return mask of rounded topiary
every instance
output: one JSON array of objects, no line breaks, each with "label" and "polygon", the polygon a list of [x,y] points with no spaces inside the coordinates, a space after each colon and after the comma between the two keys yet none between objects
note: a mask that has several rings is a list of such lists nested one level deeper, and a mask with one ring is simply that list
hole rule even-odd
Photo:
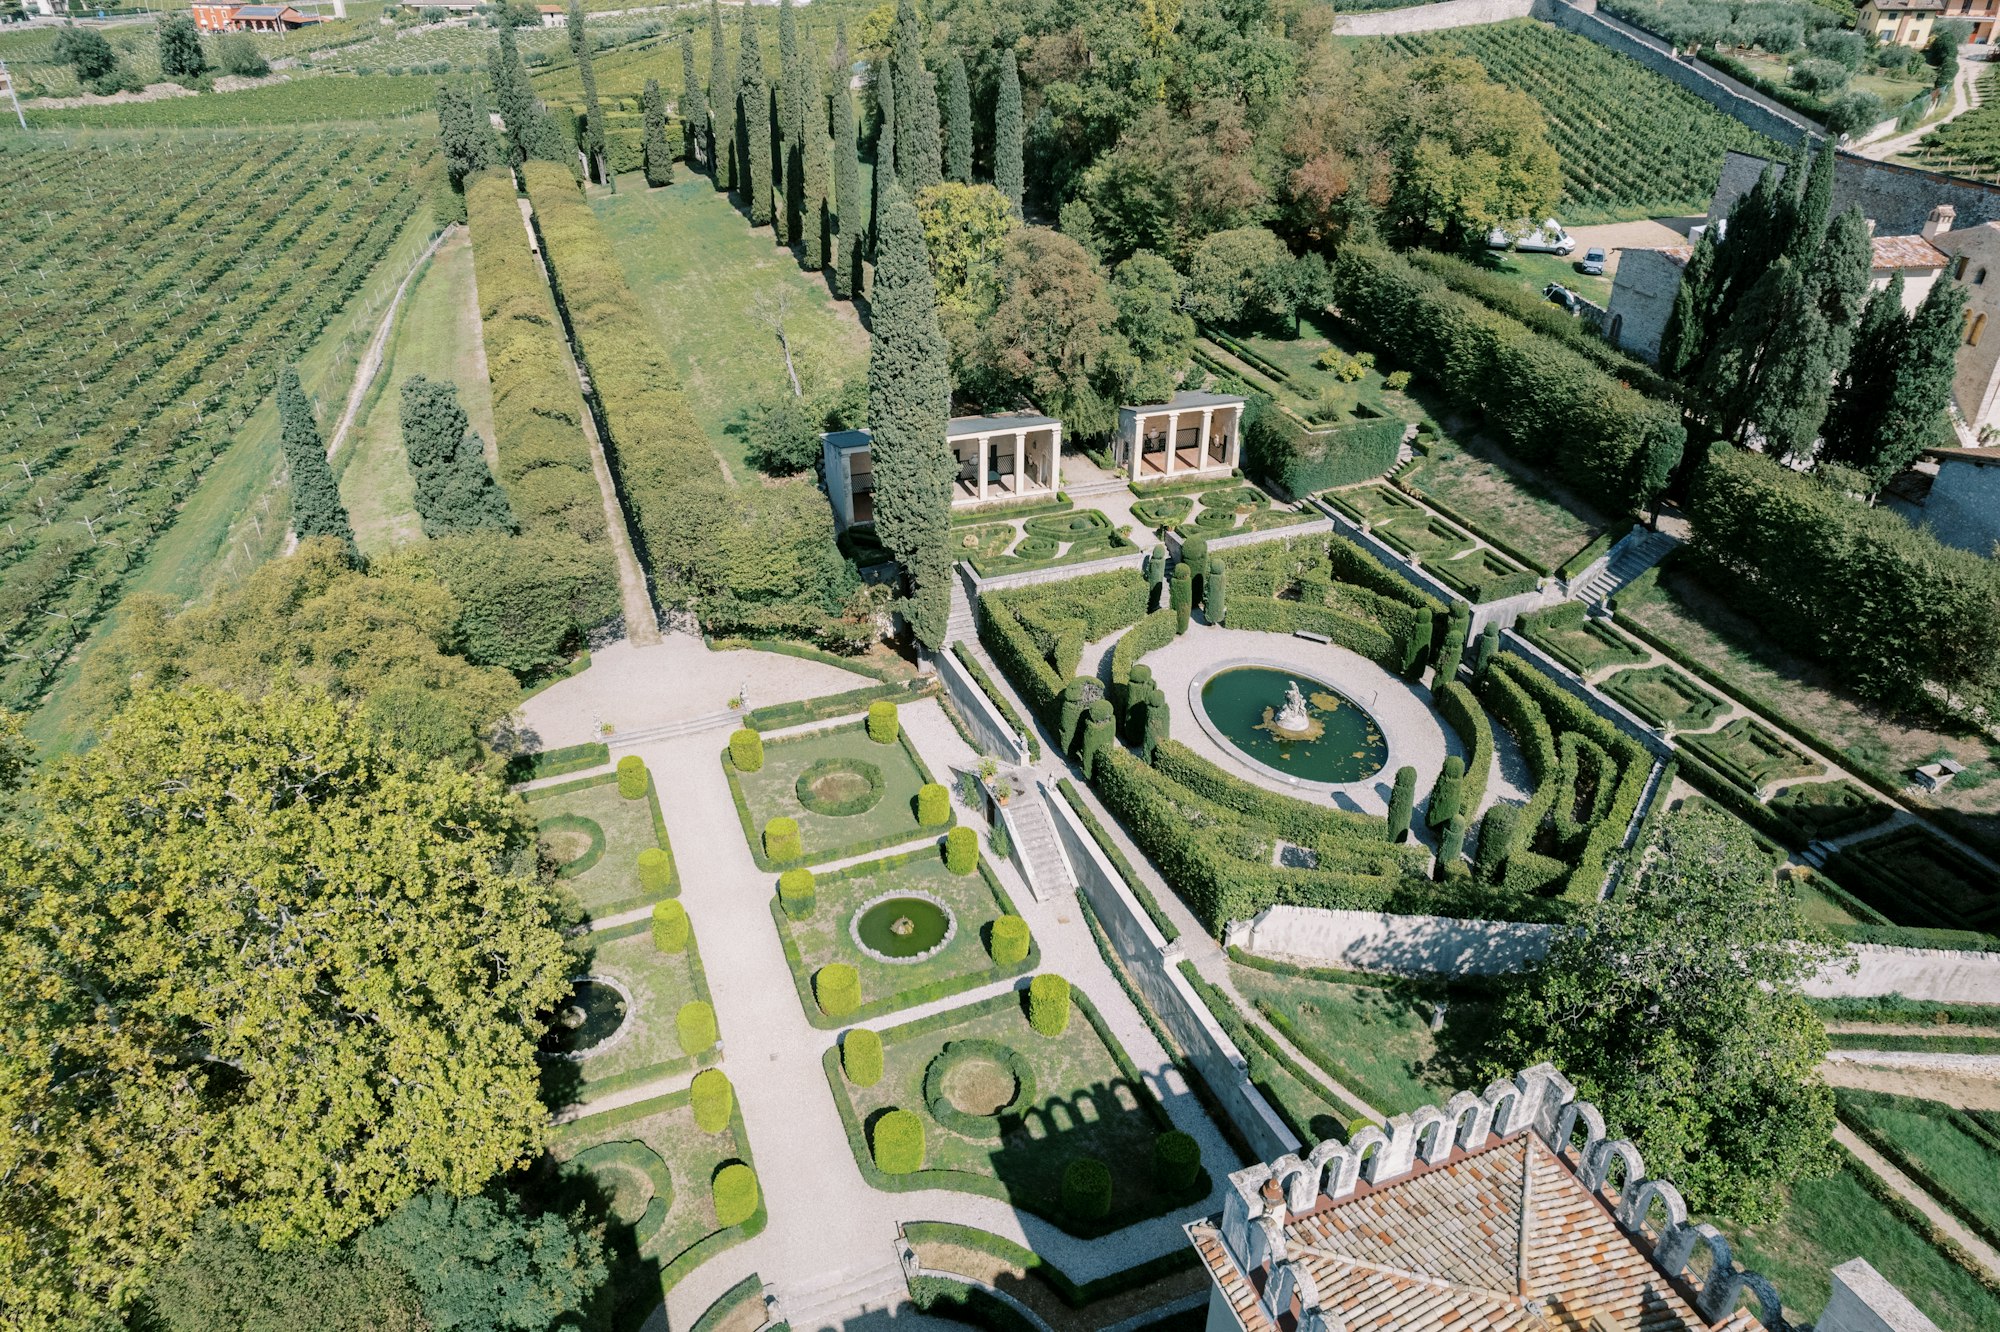
[{"label": "rounded topiary", "polygon": [[1462,809],[1447,823],[1442,834],[1439,855],[1440,869],[1447,872],[1460,861],[1469,821]]},{"label": "rounded topiary", "polygon": [[813,986],[816,1000],[823,1013],[830,1017],[838,1018],[853,1012],[861,1005],[861,992],[858,973],[852,965],[845,963],[830,963],[820,968],[814,975]]},{"label": "rounded topiary", "polygon": [[920,788],[915,802],[919,824],[926,827],[940,827],[950,819],[949,792],[943,784],[929,783]]},{"label": "rounded topiary", "polygon": [[1031,931],[1025,919],[1015,915],[1001,915],[992,924],[990,938],[991,956],[999,967],[1014,967],[1026,961],[1031,945]]},{"label": "rounded topiary", "polygon": [[1430,827],[1439,828],[1449,823],[1459,810],[1465,766],[1460,756],[1452,755],[1445,759],[1439,779],[1434,787],[1427,806],[1426,820]]},{"label": "rounded topiary", "polygon": [[1074,1218],[1089,1221],[1101,1219],[1109,1213],[1112,1201],[1112,1175],[1105,1163],[1093,1157],[1080,1157],[1070,1162],[1063,1172],[1061,1187],[1062,1206],[1065,1213]]},{"label": "rounded topiary", "polygon": [[1071,988],[1069,982],[1061,976],[1045,973],[1033,977],[1028,988],[1028,1018],[1031,1025],[1038,1033],[1051,1038],[1060,1036],[1067,1029],[1071,1014]]},{"label": "rounded topiary", "polygon": [[1417,775],[1414,768],[1407,765],[1399,768],[1395,776],[1387,816],[1387,835],[1392,842],[1402,838],[1410,829]]},{"label": "rounded topiary", "polygon": [[1177,633],[1185,633],[1190,623],[1194,598],[1192,573],[1186,562],[1175,566],[1170,582],[1171,605],[1176,617]]},{"label": "rounded topiary", "polygon": [[947,869],[952,873],[962,875],[972,873],[977,866],[978,852],[977,836],[970,827],[959,825],[946,834],[944,841],[944,858]]},{"label": "rounded topiary", "polygon": [[772,819],[766,824],[763,835],[765,854],[768,859],[775,862],[794,861],[803,855],[801,834],[797,820],[787,816],[780,816]]},{"label": "rounded topiary", "polygon": [[[1010,1046],[996,1041],[974,1038],[946,1042],[925,1070],[923,1092],[926,1108],[934,1120],[947,1129],[966,1137],[995,1140],[1003,1137],[1009,1112],[1036,1099],[1036,1083],[1033,1071],[1026,1058]],[[1010,1089],[1006,1101],[991,1105],[985,1114],[959,1108],[947,1091],[947,1081],[960,1065],[979,1061],[1000,1067],[1008,1077]]]},{"label": "rounded topiary", "polygon": [[922,1119],[912,1111],[896,1108],[887,1111],[874,1121],[871,1145],[875,1165],[886,1174],[901,1175],[913,1173],[922,1168],[925,1154],[925,1134]]},{"label": "rounded topiary", "polygon": [[810,915],[816,902],[816,881],[811,869],[795,868],[781,873],[778,883],[778,891],[781,904],[787,915],[793,919],[803,919]]},{"label": "rounded topiary", "polygon": [[729,1126],[734,1110],[733,1086],[721,1069],[705,1069],[694,1076],[691,1086],[691,1102],[697,1126],[707,1133],[719,1133]]},{"label": "rounded topiary", "polygon": [[869,705],[866,727],[869,738],[879,744],[892,744],[899,738],[900,724],[897,704],[886,700],[879,700]]},{"label": "rounded topiary", "polygon": [[[882,771],[877,765],[862,760],[845,758],[829,758],[814,763],[801,772],[794,784],[794,794],[804,808],[826,816],[843,817],[864,813],[879,803],[885,788]],[[862,787],[843,797],[821,793],[819,784],[829,778],[843,775],[858,778]]]},{"label": "rounded topiary", "polygon": [[723,1228],[740,1225],[750,1220],[756,1213],[760,1204],[759,1186],[754,1171],[745,1163],[733,1161],[723,1165],[716,1173],[712,1182],[712,1198],[718,1225]]},{"label": "rounded topiary", "polygon": [[635,800],[645,796],[650,788],[649,775],[642,759],[636,755],[628,754],[619,760],[616,767],[618,792],[622,798]]},{"label": "rounded topiary", "polygon": [[855,1028],[843,1037],[840,1045],[842,1069],[849,1081],[858,1086],[866,1087],[875,1085],[884,1073],[884,1054],[881,1039],[875,1031],[865,1028]]},{"label": "rounded topiary", "polygon": [[1194,1184],[1201,1170],[1199,1143],[1192,1135],[1179,1130],[1170,1130],[1162,1133],[1155,1139],[1153,1157],[1155,1177],[1162,1189],[1170,1193],[1180,1193]]},{"label": "rounded topiary", "polygon": [[687,949],[691,936],[691,926],[687,912],[679,901],[670,899],[655,904],[652,910],[651,933],[656,949],[663,953],[679,953]]},{"label": "rounded topiary", "polygon": [[674,885],[674,871],[672,861],[666,851],[656,846],[640,851],[637,856],[637,869],[642,890],[650,894],[668,891]]},{"label": "rounded topiary", "polygon": [[1208,567],[1208,538],[1193,536],[1182,542],[1179,556],[1180,562],[1190,568],[1191,575],[1198,578],[1206,574]]},{"label": "rounded topiary", "polygon": [[684,1053],[694,1057],[704,1053],[715,1045],[719,1037],[714,1010],[707,1002],[696,1000],[684,1004],[677,1013],[675,1021],[678,1040]]},{"label": "rounded topiary", "polygon": [[1503,875],[1520,822],[1520,807],[1504,803],[1497,803],[1489,808],[1480,822],[1479,838],[1474,863],[1475,874],[1482,882],[1497,883]]},{"label": "rounded topiary", "polygon": [[762,769],[764,762],[764,748],[761,734],[745,727],[732,732],[729,742],[729,752],[733,764],[739,772],[755,772]]}]

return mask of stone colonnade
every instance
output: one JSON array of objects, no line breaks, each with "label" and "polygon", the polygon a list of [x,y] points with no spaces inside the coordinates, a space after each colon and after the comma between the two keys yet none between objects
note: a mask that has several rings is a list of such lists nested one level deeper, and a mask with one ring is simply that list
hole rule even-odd
[{"label": "stone colonnade", "polygon": [[[977,435],[976,499],[983,501],[989,497],[989,479],[991,471],[992,440],[1012,436],[1014,442],[1012,495],[1020,496],[1027,486],[1027,460],[1030,432],[1035,431],[1055,431],[1058,427],[1046,424],[1025,424],[1010,430],[983,431]],[[1047,488],[1053,490],[1056,483],[1054,461],[1059,452],[1058,438],[1051,433],[1051,466]]]},{"label": "stone colonnade", "polygon": [[[1242,407],[1238,405],[1169,409],[1162,412],[1141,412],[1136,414],[1131,453],[1130,476],[1132,480],[1141,480],[1148,422],[1164,415],[1168,421],[1163,475],[1170,477],[1176,473],[1180,424],[1183,417],[1198,411],[1202,417],[1198,443],[1198,455],[1201,460],[1192,470],[1204,470],[1212,466],[1234,468],[1240,465]],[[1230,425],[1227,454],[1221,462],[1210,464],[1209,455],[1217,411],[1227,412]]]}]

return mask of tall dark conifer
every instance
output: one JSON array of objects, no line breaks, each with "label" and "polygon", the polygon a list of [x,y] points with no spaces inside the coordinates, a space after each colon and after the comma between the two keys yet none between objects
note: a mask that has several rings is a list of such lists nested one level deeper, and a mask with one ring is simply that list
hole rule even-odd
[{"label": "tall dark conifer", "polygon": [[656,80],[647,79],[642,95],[642,159],[644,175],[649,186],[658,187],[672,183],[674,154],[667,137],[664,99]]},{"label": "tall dark conifer", "polygon": [[800,100],[801,178],[800,242],[802,267],[808,271],[820,271],[827,263],[827,243],[829,235],[828,198],[831,165],[828,138],[827,100],[822,86],[824,69],[818,57],[817,44],[808,39],[801,65],[803,86]]},{"label": "tall dark conifer", "polygon": [[1717,247],[1714,228],[1707,228],[1697,242],[1683,271],[1666,327],[1662,334],[1659,355],[1661,369],[1675,378],[1688,376],[1700,367],[1708,349],[1710,330],[1708,321],[1713,304]]},{"label": "tall dark conifer", "polygon": [[831,102],[833,137],[833,184],[834,258],[833,291],[838,298],[849,299],[861,291],[868,202],[863,198],[852,98],[844,65],[837,63]]},{"label": "tall dark conifer", "polygon": [[746,9],[739,47],[737,78],[737,121],[738,192],[743,196],[753,225],[769,225],[772,220],[772,150],[771,101],[758,28]]},{"label": "tall dark conifer", "polygon": [[795,12],[791,0],[779,0],[779,68],[775,94],[774,192],[776,200],[773,218],[774,235],[781,245],[788,244],[796,232],[802,197],[800,176],[802,146],[799,139],[802,101],[801,88],[802,71]]},{"label": "tall dark conifer", "polygon": [[1808,288],[1830,332],[1829,353],[1836,368],[1844,365],[1868,296],[1872,270],[1872,243],[1867,223],[1858,207],[1852,206],[1833,219],[1807,269]]},{"label": "tall dark conifer", "polygon": [[1908,322],[1897,349],[1894,372],[1871,455],[1857,462],[1878,491],[1915,463],[1924,449],[1950,442],[1949,408],[1967,297],[1964,289],[1953,281],[1936,281]]},{"label": "tall dark conifer", "polygon": [[963,59],[953,50],[945,70],[944,133],[944,173],[946,179],[963,184],[972,184],[973,158],[973,131],[970,86]]},{"label": "tall dark conifer", "polygon": [[1869,296],[1852,338],[1847,360],[1834,387],[1824,429],[1823,460],[1845,464],[1866,471],[1874,459],[1909,323],[1903,310],[1904,282],[1901,271],[1895,272],[1886,286]]},{"label": "tall dark conifer", "polygon": [[453,189],[462,192],[465,177],[494,165],[499,154],[485,108],[476,86],[445,83],[438,86],[437,101],[441,144],[444,151],[449,179]]},{"label": "tall dark conifer", "polygon": [[1009,48],[1001,53],[999,87],[995,113],[994,184],[1013,206],[1017,215],[1021,213],[1024,185],[1024,133],[1022,99],[1015,53]]},{"label": "tall dark conifer", "polygon": [[594,73],[593,44],[586,27],[581,0],[571,0],[567,26],[569,43],[577,65],[585,99],[584,141],[581,146],[592,178],[615,187],[610,170],[607,142]]},{"label": "tall dark conifer", "polygon": [[943,645],[949,611],[951,561],[947,543],[950,490],[957,468],[945,435],[950,402],[948,347],[938,325],[935,287],[920,220],[910,199],[892,186],[882,201],[877,267],[871,298],[872,324],[868,415],[875,482],[876,531],[903,568],[909,599],[907,613],[918,641],[933,651]]},{"label": "tall dark conifer", "polygon": [[923,31],[909,0],[899,0],[893,52],[898,122],[896,167],[898,179],[912,196],[942,181],[942,144],[936,80],[925,61]]},{"label": "tall dark conifer", "polygon": [[489,56],[489,69],[506,134],[508,165],[517,166],[529,159],[563,162],[574,169],[575,151],[566,141],[536,97],[521,60],[511,25],[501,24],[498,41]]},{"label": "tall dark conifer", "polygon": [[876,72],[875,91],[879,114],[873,155],[872,190],[868,228],[869,252],[873,258],[879,239],[879,218],[886,201],[886,194],[896,183],[896,141],[897,129],[895,80],[892,62],[884,61]]},{"label": "tall dark conifer", "polygon": [[1802,187],[1785,253],[1796,263],[1805,264],[1818,252],[1827,235],[1831,217],[1831,205],[1834,181],[1835,153],[1832,142],[1823,143],[1813,159]]},{"label": "tall dark conifer", "polygon": [[709,149],[712,132],[707,101],[697,76],[693,42],[690,32],[682,32],[679,42],[682,66],[682,89],[677,108],[682,119],[684,157],[691,169],[698,167],[705,161],[713,171],[713,156]]},{"label": "tall dark conifer", "polygon": [[312,407],[303,390],[295,367],[287,365],[281,372],[277,387],[277,404],[281,429],[281,442],[289,473],[292,498],[292,529],[301,541],[322,536],[338,537],[352,553],[355,549],[353,532],[328,461],[325,447],[315,422]]},{"label": "tall dark conifer", "polygon": [[736,146],[738,136],[736,84],[730,77],[718,0],[711,0],[710,17],[710,63],[708,99],[711,118],[712,179],[717,190],[734,190],[738,188]]},{"label": "tall dark conifer", "polygon": [[418,373],[404,382],[400,395],[400,423],[409,468],[415,485],[415,501],[426,535],[431,536],[489,528],[513,530],[514,524],[506,496],[489,472],[480,439],[469,431],[469,421],[458,401],[456,387],[451,382],[430,380]]}]

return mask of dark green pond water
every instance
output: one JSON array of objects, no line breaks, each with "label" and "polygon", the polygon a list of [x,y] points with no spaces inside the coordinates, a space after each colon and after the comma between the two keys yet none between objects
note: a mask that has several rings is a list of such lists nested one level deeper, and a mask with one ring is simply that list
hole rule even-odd
[{"label": "dark green pond water", "polygon": [[[912,957],[927,951],[943,941],[949,927],[950,916],[942,907],[922,897],[896,897],[877,903],[862,915],[856,927],[863,944],[885,956],[896,958]],[[906,923],[906,927],[899,929],[899,923]]]},{"label": "dark green pond water", "polygon": [[[1201,701],[1211,723],[1234,745],[1250,758],[1301,780],[1329,783],[1354,782],[1374,775],[1385,765],[1388,751],[1380,727],[1365,709],[1323,682],[1301,674],[1262,667],[1238,667],[1214,675],[1202,686]],[[1324,727],[1320,737],[1309,740],[1288,740],[1258,727],[1282,707],[1291,681],[1296,681],[1307,702],[1309,715]]]},{"label": "dark green pond water", "polygon": [[558,1006],[548,1031],[541,1040],[540,1049],[546,1054],[579,1055],[606,1041],[618,1030],[627,1016],[624,996],[614,987],[598,981],[585,979],[576,982],[570,996]]}]

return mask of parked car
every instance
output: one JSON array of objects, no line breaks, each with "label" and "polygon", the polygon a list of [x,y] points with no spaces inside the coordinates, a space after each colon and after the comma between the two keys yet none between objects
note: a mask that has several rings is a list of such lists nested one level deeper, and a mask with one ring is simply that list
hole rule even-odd
[{"label": "parked car", "polygon": [[1576,314],[1580,308],[1581,298],[1574,292],[1561,284],[1552,282],[1544,287],[1542,293],[1547,300],[1558,305],[1571,314]]},{"label": "parked car", "polygon": [[1546,219],[1540,227],[1516,238],[1514,248],[1520,252],[1549,253],[1566,256],[1576,248],[1576,240],[1567,234],[1556,219]]},{"label": "parked car", "polygon": [[1605,273],[1606,251],[1599,247],[1588,248],[1585,255],[1577,267],[1582,274],[1590,276],[1601,276]]}]

